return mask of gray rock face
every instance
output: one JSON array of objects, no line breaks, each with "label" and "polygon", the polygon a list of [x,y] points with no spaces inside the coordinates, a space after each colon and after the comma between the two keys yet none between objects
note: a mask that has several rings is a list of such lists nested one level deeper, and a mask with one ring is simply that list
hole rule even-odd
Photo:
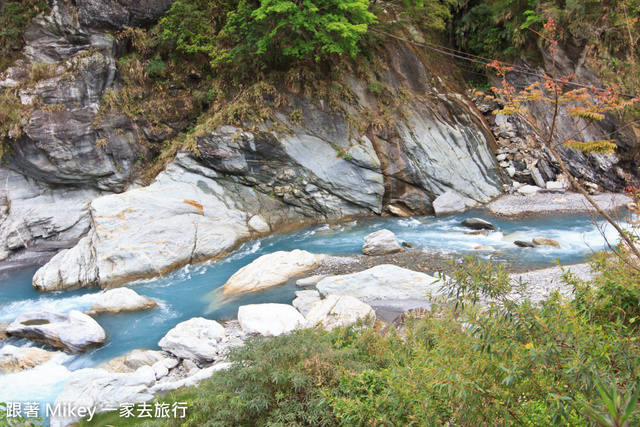
[{"label": "gray rock face", "polygon": [[163,350],[173,354],[178,357],[195,361],[200,363],[205,362],[211,362],[217,358],[219,352],[218,345],[226,333],[224,329],[217,321],[201,318],[192,318],[190,320],[180,323],[163,337],[158,344]]},{"label": "gray rock face", "polygon": [[[337,156],[336,149],[328,142],[334,140],[304,133],[276,135],[264,132],[247,133],[231,126],[225,126],[200,139],[198,143],[199,156],[195,159],[205,166],[225,175],[227,179],[245,186],[254,186],[262,192],[277,197],[312,219],[337,218],[352,215],[381,212],[381,195],[384,191],[383,180],[375,152],[370,143],[362,142],[358,147],[359,164],[355,164]],[[336,129],[342,134],[347,129]]]},{"label": "gray rock face", "polygon": [[455,193],[451,191],[448,191],[443,194],[439,196],[435,199],[433,203],[433,207],[436,217],[462,212],[466,209],[466,206],[463,199]]},{"label": "gray rock face", "polygon": [[394,234],[388,230],[384,229],[371,233],[364,238],[364,245],[362,251],[363,254],[368,255],[383,255],[404,252],[405,250],[397,241]]},{"label": "gray rock face", "polygon": [[71,287],[97,285],[104,287],[117,286],[133,279],[153,276],[188,263],[214,257],[232,249],[239,240],[250,236],[246,223],[248,214],[239,205],[216,181],[189,171],[173,163],[150,187],[128,191],[122,194],[105,196],[94,200],[91,204],[93,227],[91,231],[76,247],[59,253],[34,275],[34,287],[41,290],[53,290]]},{"label": "gray rock face", "polygon": [[76,0],[76,6],[78,10],[78,14],[81,24],[88,27],[105,27],[109,28],[120,29],[126,26],[133,27],[147,25],[152,23],[163,15],[171,6],[175,0]]},{"label": "gray rock face", "polygon": [[7,140],[11,149],[7,156],[12,167],[29,176],[53,184],[66,184],[121,192],[129,181],[138,157],[143,151],[133,124],[126,116],[114,114],[98,116],[99,105],[105,90],[113,84],[116,72],[115,61],[110,51],[100,50],[82,51],[63,60],[56,66],[52,76],[37,82],[34,87],[18,89],[23,104],[36,105],[23,129],[20,137]]},{"label": "gray rock face", "polygon": [[326,298],[330,295],[343,296],[351,296],[363,301],[369,301],[395,299],[425,299],[429,293],[436,293],[442,284],[439,280],[431,276],[392,265],[380,265],[364,271],[352,274],[328,277],[318,283],[317,288],[321,296]]},{"label": "gray rock face", "polygon": [[[587,121],[563,113],[556,117],[554,143],[571,173],[582,180],[594,183],[611,192],[621,191],[628,181],[628,176],[637,174],[639,164],[637,154],[637,138],[629,127],[620,122],[612,115],[608,115],[603,120],[586,127]],[[546,72],[559,77],[574,75],[573,81],[588,86],[603,87],[597,74],[586,61],[582,60],[582,47],[571,45],[573,41],[567,41],[565,46],[558,46],[554,62],[548,49],[542,50]],[[554,158],[536,143],[537,148],[527,147],[531,157],[526,162],[531,174],[531,183],[544,188],[544,181],[553,181],[560,170]],[[590,141],[605,140],[615,138],[617,148],[615,154],[586,154],[582,151],[570,148],[561,143],[567,140]],[[531,104],[527,115],[527,121],[543,131],[549,129],[553,119],[553,109],[548,102],[539,101]],[[527,122],[511,115],[508,119],[509,130],[505,125],[500,136],[512,141],[533,141],[537,139]],[[525,88],[541,80],[533,76],[540,71],[532,68],[532,75],[517,73],[510,74],[508,80],[518,90]],[[517,66],[526,68],[530,66],[522,60]]]},{"label": "gray rock face", "polygon": [[102,345],[106,339],[106,333],[94,319],[76,310],[72,310],[66,314],[59,314],[43,310],[22,314],[8,327],[7,333],[12,336],[22,337],[43,342],[48,345],[73,353],[81,353],[92,347]]},{"label": "gray rock face", "polygon": [[101,193],[90,189],[57,189],[25,177],[12,171],[0,169],[0,189],[0,204],[4,206],[0,218],[0,259],[6,258],[11,251],[39,244],[46,240],[53,240],[63,242],[76,240],[89,231],[90,225],[89,202]]}]

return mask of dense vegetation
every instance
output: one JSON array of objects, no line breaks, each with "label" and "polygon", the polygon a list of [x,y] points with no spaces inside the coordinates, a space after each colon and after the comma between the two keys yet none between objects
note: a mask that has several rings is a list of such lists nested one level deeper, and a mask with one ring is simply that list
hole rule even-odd
[{"label": "dense vegetation", "polygon": [[0,71],[3,71],[10,63],[14,59],[15,55],[23,47],[23,32],[33,17],[40,13],[48,11],[49,7],[46,0],[5,0],[0,3]]},{"label": "dense vegetation", "polygon": [[[340,426],[430,426],[447,425],[466,426],[555,425],[588,426],[600,416],[600,425],[638,425],[640,417],[635,407],[639,370],[640,274],[616,258],[598,255],[592,263],[599,273],[594,283],[582,283],[568,275],[566,279],[575,289],[571,299],[557,294],[540,305],[527,300],[527,285],[512,287],[503,271],[472,259],[452,276],[452,283],[445,287],[446,295],[425,318],[409,322],[403,333],[359,325],[330,332],[322,330],[300,330],[290,335],[271,338],[253,338],[230,355],[234,365],[227,371],[219,372],[200,388],[190,403],[187,420],[151,420],[148,425],[226,426]],[[100,415],[93,425],[109,424],[118,425],[117,413]],[[515,291],[524,297],[518,300],[509,297]],[[629,414],[625,422],[621,422],[625,411]]]},{"label": "dense vegetation", "polygon": [[453,17],[448,29],[452,42],[464,51],[487,58],[512,61],[524,56],[535,63],[541,60],[539,46],[547,43],[541,34],[548,19],[555,20],[558,31],[558,41],[576,63],[583,58],[602,75],[608,85],[618,85],[621,91],[628,93],[639,93],[640,83],[637,74],[638,63],[636,53],[640,31],[640,3],[636,0],[622,0],[610,2],[575,0],[554,0],[550,1],[530,0],[456,0],[452,7]]}]

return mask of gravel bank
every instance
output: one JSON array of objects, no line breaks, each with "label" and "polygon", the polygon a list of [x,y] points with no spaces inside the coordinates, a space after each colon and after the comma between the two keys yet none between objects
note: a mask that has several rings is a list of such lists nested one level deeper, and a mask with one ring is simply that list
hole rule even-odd
[{"label": "gravel bank", "polygon": [[[488,212],[494,215],[505,216],[520,216],[559,213],[588,212],[595,212],[595,210],[584,197],[582,194],[574,193],[538,193],[532,196],[527,196],[516,194],[504,195],[495,200],[484,207]],[[632,199],[620,193],[604,193],[592,196],[601,207],[609,212],[623,207],[628,203],[632,203]]]},{"label": "gravel bank", "polygon": [[[433,275],[437,272],[450,273],[452,269],[450,262],[453,257],[443,258],[442,254],[433,254],[417,250],[413,250],[405,253],[381,256],[326,257],[318,268],[308,273],[309,276],[318,274],[333,275],[342,275],[362,271],[377,265],[384,264],[397,265],[408,269]],[[588,280],[593,277],[593,273],[587,263],[572,265],[559,267],[559,266],[530,271],[526,271],[521,267],[510,265],[505,265],[505,269],[509,272],[514,284],[514,291],[510,297],[517,299],[526,297],[535,302],[539,302],[549,297],[551,293],[557,290],[563,295],[570,296],[572,292],[572,288],[561,281],[566,271],[575,274],[580,280]],[[520,282],[528,284],[524,289],[519,289],[517,285]],[[463,257],[454,257],[461,261]]]},{"label": "gravel bank", "polygon": [[516,282],[528,283],[524,294],[514,293],[514,297],[520,297],[525,296],[536,303],[548,298],[551,293],[557,290],[564,296],[570,296],[572,292],[572,287],[562,282],[562,276],[566,273],[570,273],[574,275],[579,279],[586,281],[590,280],[593,276],[593,272],[588,263],[582,263],[569,266],[548,268],[540,270],[536,270],[525,273],[510,274],[510,277]]}]

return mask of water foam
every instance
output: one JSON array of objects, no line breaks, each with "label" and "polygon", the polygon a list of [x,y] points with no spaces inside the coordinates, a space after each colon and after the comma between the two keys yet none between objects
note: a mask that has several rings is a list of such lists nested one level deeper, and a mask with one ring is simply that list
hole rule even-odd
[{"label": "water foam", "polygon": [[92,307],[98,295],[98,292],[94,293],[60,299],[56,299],[51,297],[43,297],[36,299],[29,299],[13,302],[0,307],[0,321],[12,321],[17,317],[23,314],[37,310],[46,310],[61,313],[65,313],[71,310],[87,311]]}]

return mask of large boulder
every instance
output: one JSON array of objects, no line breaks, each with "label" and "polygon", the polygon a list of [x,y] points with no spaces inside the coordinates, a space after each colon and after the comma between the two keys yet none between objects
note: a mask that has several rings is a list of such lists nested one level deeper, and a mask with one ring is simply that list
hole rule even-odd
[{"label": "large boulder", "polygon": [[424,299],[428,294],[437,292],[442,284],[439,280],[431,276],[392,265],[381,265],[356,273],[325,278],[316,285],[321,296],[326,298],[330,295],[343,296],[351,296],[363,301],[372,301],[384,299]]},{"label": "large boulder", "polygon": [[217,321],[201,318],[194,318],[178,324],[163,337],[158,344],[163,350],[181,358],[188,359],[201,363],[215,361],[219,356],[220,349],[218,347],[225,334],[225,329]]},{"label": "large boulder", "polygon": [[87,410],[97,413],[116,410],[124,403],[131,404],[147,402],[155,397],[149,389],[156,384],[155,371],[149,366],[144,366],[132,373],[114,373],[101,369],[82,369],[75,372],[56,399],[54,406],[66,407],[72,410],[62,414],[57,414],[50,418],[50,427],[63,427],[76,423],[83,417],[87,415]]},{"label": "large boulder", "polygon": [[82,286],[98,285],[102,287],[114,287],[135,279],[154,276],[195,261],[213,258],[229,251],[236,246],[239,240],[248,237],[247,214],[237,206],[228,207],[226,191],[214,181],[196,173],[192,173],[174,164],[168,167],[151,186],[95,199],[91,204],[93,228],[74,248],[59,253],[34,275],[33,286],[40,290],[54,290]]},{"label": "large boulder", "polygon": [[157,306],[157,302],[153,300],[141,296],[131,289],[127,288],[120,288],[116,289],[112,289],[98,295],[91,309],[97,313],[107,312],[116,313],[123,311],[134,311],[152,308]]},{"label": "large boulder", "polygon": [[382,229],[365,236],[363,250],[362,248],[362,253],[366,255],[383,255],[404,252],[405,250],[397,241],[394,233],[386,229]]},{"label": "large boulder", "polygon": [[370,306],[351,296],[343,296],[329,295],[327,298],[316,303],[311,309],[306,316],[307,326],[312,327],[320,325],[329,330],[339,326],[346,326],[354,323],[361,319],[375,318],[375,312]]},{"label": "large boulder", "polygon": [[296,249],[290,252],[280,251],[261,256],[253,262],[237,271],[223,286],[223,292],[226,294],[234,294],[244,292],[250,292],[264,289],[284,283],[291,278],[304,273],[317,267],[324,256],[313,254],[303,250]]},{"label": "large boulder", "polygon": [[240,306],[238,310],[238,320],[243,330],[248,333],[255,333],[267,336],[274,336],[289,332],[297,328],[305,325],[306,321],[303,315],[291,305],[283,304],[265,303],[267,304],[256,304]]},{"label": "large boulder", "polygon": [[435,199],[433,203],[433,207],[436,217],[457,213],[463,212],[466,208],[464,200],[456,193],[452,191],[448,191],[443,194],[439,196]]},{"label": "large boulder", "polygon": [[12,336],[22,337],[42,342],[55,348],[61,349],[71,353],[81,353],[92,347],[102,345],[106,339],[106,334],[103,328],[91,317],[76,310],[72,310],[65,314],[61,314],[43,310],[39,310],[21,315],[7,328],[7,333]]},{"label": "large boulder", "polygon": [[0,349],[0,373],[4,374],[22,371],[26,369],[30,369],[36,366],[43,364],[51,359],[52,353],[48,351],[35,347],[25,347],[27,348],[16,347],[12,345],[6,345]]}]

